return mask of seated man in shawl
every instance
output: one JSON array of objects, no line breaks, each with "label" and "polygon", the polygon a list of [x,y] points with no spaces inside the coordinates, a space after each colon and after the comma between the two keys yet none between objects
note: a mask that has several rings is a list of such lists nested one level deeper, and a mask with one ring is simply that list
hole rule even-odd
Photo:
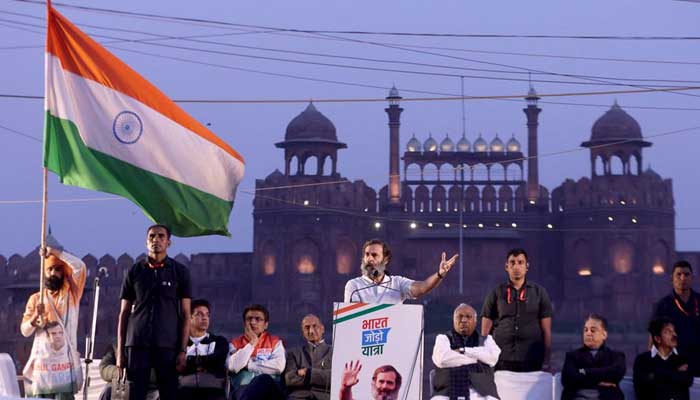
[{"label": "seated man in shawl", "polygon": [[437,335],[433,350],[432,359],[437,368],[433,380],[433,395],[432,400],[444,400],[462,397],[473,400],[490,400],[499,398],[494,379],[494,372],[493,368],[497,362],[501,351],[491,335],[487,336],[480,346],[480,337],[476,330],[477,315],[475,309],[469,305],[463,303],[457,306],[453,314],[453,329],[448,333]]},{"label": "seated man in shawl", "polygon": [[231,375],[231,382],[233,393],[233,398],[238,400],[249,399],[266,399],[271,400],[283,398],[281,386],[281,375],[284,371],[286,360],[286,354],[281,338],[267,333],[269,321],[269,312],[264,306],[255,304],[245,308],[243,314],[244,334],[232,340],[232,353],[228,361],[228,369]]}]

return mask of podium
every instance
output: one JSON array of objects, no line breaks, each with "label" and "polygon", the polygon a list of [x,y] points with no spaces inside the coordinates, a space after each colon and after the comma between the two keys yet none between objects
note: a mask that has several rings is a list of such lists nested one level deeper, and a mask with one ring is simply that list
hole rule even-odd
[{"label": "podium", "polygon": [[392,370],[385,366],[391,366],[401,377],[395,380],[398,387],[398,399],[420,399],[422,394],[423,350],[423,305],[383,304],[351,303],[334,303],[333,322],[333,367],[331,377],[331,399],[340,399],[341,382],[346,366],[359,361],[361,368],[358,375],[359,382],[351,387],[353,399],[372,399],[373,376],[377,370]]}]

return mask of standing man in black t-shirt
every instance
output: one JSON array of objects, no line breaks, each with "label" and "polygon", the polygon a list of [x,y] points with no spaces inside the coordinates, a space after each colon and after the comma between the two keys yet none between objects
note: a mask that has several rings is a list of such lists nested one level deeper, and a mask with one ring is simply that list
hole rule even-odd
[{"label": "standing man in black t-shirt", "polygon": [[672,293],[663,298],[655,305],[652,319],[657,319],[663,317],[670,319],[678,336],[678,344],[677,351],[689,361],[689,370],[693,376],[700,376],[700,294],[692,290],[693,272],[691,264],[687,261],[681,260],[674,264],[672,270],[672,281],[673,289]]},{"label": "standing man in black t-shirt", "polygon": [[158,388],[161,400],[176,399],[178,383],[177,370],[184,370],[186,359],[186,352],[189,335],[191,292],[190,274],[186,267],[167,256],[167,250],[171,243],[169,227],[159,224],[148,227],[146,242],[148,256],[131,267],[125,276],[122,286],[118,330],[117,367],[121,370],[126,369],[128,380],[133,383],[130,393],[130,400],[144,400],[147,391],[151,367],[155,370]]},{"label": "standing man in black t-shirt", "polygon": [[495,370],[506,370],[515,372],[550,371],[552,306],[547,291],[542,287],[525,279],[529,266],[527,254],[523,249],[516,248],[508,251],[505,267],[508,277],[508,281],[496,287],[485,298],[482,311],[482,336],[492,335],[501,351]]}]

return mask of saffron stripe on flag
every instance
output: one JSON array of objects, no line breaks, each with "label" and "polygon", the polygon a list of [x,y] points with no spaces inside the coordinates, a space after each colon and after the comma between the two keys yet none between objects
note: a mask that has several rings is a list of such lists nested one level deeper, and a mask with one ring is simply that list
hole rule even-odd
[{"label": "saffron stripe on flag", "polygon": [[346,321],[352,319],[371,313],[377,311],[393,306],[395,304],[379,304],[377,306],[363,310],[353,314],[343,317],[337,318],[333,320],[333,324],[338,324]]},{"label": "saffron stripe on flag", "polygon": [[46,51],[60,59],[63,68],[76,74],[134,98],[152,108],[198,135],[223,149],[232,156],[244,163],[243,157],[231,147],[184,111],[152,84],[127,65],[96,42],[54,9],[49,6],[49,21],[47,35]]}]

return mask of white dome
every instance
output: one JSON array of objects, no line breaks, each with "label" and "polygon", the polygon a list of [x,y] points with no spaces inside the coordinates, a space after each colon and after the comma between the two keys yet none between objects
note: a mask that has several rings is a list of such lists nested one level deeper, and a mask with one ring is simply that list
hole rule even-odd
[{"label": "white dome", "polygon": [[415,134],[413,134],[412,138],[409,140],[406,146],[406,150],[409,152],[420,152],[421,150],[421,144],[419,140],[415,137]]},{"label": "white dome", "polygon": [[505,148],[503,141],[496,134],[496,136],[491,142],[490,147],[490,151],[496,153],[500,153],[504,152]]},{"label": "white dome", "polygon": [[463,135],[461,139],[458,142],[456,146],[457,147],[457,151],[462,152],[469,152],[471,149],[471,144],[467,138]]},{"label": "white dome", "polygon": [[474,143],[474,151],[477,152],[487,152],[488,150],[488,143],[482,138],[481,133]]},{"label": "white dome", "polygon": [[513,135],[509,141],[508,141],[506,146],[507,150],[507,152],[520,152],[521,150],[521,145],[519,141]]},{"label": "white dome", "polygon": [[455,147],[455,146],[452,140],[450,139],[448,134],[446,134],[446,136],[442,141],[440,144],[440,151],[443,152],[453,152]]},{"label": "white dome", "polygon": [[426,152],[436,152],[438,147],[438,143],[433,139],[431,134],[429,134],[429,138],[424,142],[423,147],[423,151]]}]

